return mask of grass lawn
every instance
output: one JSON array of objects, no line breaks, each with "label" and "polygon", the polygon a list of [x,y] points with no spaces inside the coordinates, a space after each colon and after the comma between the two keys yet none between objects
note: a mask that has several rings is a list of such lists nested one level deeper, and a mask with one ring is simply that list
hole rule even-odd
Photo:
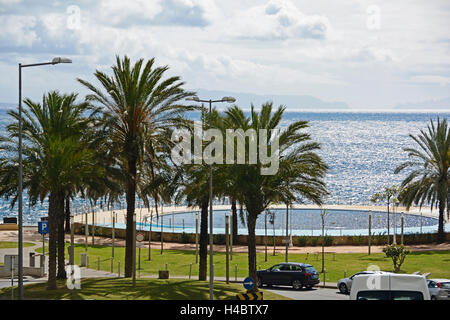
[{"label": "grass lawn", "polygon": [[[336,282],[344,276],[344,270],[348,276],[356,272],[367,269],[370,265],[374,265],[385,271],[393,271],[392,259],[385,257],[384,253],[376,253],[370,255],[359,253],[335,254],[335,261],[330,253],[325,255],[326,282]],[[152,260],[148,261],[148,249],[141,249],[141,275],[151,274],[156,275],[159,270],[164,270],[166,262],[171,275],[188,276],[190,266],[192,262],[192,277],[198,276],[198,266],[195,262],[195,251],[164,250],[163,256],[158,249],[152,250]],[[431,277],[450,278],[450,251],[429,251],[425,252],[414,252],[407,256],[402,267],[402,273],[412,273],[416,271],[431,272]],[[100,270],[111,271],[111,247],[88,246],[89,267],[94,269],[98,268],[98,257],[100,257]],[[233,259],[230,263],[230,280],[235,278],[235,265],[237,265],[237,276],[240,278],[248,276],[248,255],[244,253],[233,253]],[[320,255],[293,254],[289,254],[289,261],[311,263],[320,273],[322,264]],[[285,261],[284,254],[280,253],[274,256],[269,251],[268,262],[264,262],[264,253],[257,253],[257,267],[263,269]],[[214,253],[214,260],[215,275],[219,277],[225,277],[225,253]],[[121,275],[123,275],[125,250],[124,246],[115,248],[114,272],[117,272],[118,260],[121,265]],[[80,254],[86,251],[84,245],[75,244],[75,263],[80,264]],[[328,247],[328,251],[332,251],[332,247]],[[136,258],[138,262],[138,248]],[[320,279],[323,280],[323,274]]]},{"label": "grass lawn", "polygon": [[[18,244],[17,242],[9,241],[0,241],[0,249],[14,248],[18,248]],[[28,242],[23,242],[23,247],[28,247],[33,246],[36,244]]]},{"label": "grass lawn", "polygon": [[[106,300],[209,300],[209,282],[203,281],[176,279],[163,280],[161,279],[136,279],[136,287],[132,288],[132,280],[128,278],[90,278],[81,280],[81,289],[77,290],[71,290],[66,287],[65,281],[58,281],[58,290],[46,291],[46,283],[32,284],[24,286],[24,297],[29,300],[36,299],[41,299],[48,300],[59,299],[81,300],[85,299]],[[214,282],[214,299],[221,300],[235,300],[236,293],[242,293],[245,291],[241,284],[227,284],[223,282]],[[289,300],[289,299],[270,292],[264,291],[264,300]],[[9,300],[11,296],[10,288],[0,289],[0,299]]]}]

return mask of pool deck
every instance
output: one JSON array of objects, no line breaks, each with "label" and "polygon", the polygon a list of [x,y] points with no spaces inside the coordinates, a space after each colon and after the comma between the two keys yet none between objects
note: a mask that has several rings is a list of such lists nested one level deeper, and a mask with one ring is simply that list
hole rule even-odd
[{"label": "pool deck", "polygon": [[[383,212],[387,211],[386,206],[375,206],[353,205],[327,205],[322,207],[323,208],[333,210],[355,210],[370,211],[368,210]],[[422,211],[418,208],[412,208],[408,211],[403,207],[399,207],[395,209],[397,213],[403,212],[407,214],[419,215],[421,214],[426,217],[438,218],[438,210],[431,211],[429,208],[422,208]],[[94,217],[96,224],[108,224],[112,223],[112,210],[96,210]],[[158,211],[159,214],[166,214],[198,211],[200,209],[183,206],[169,206],[163,208],[163,212]],[[152,209],[154,215],[156,214],[154,208],[150,209],[146,208],[136,208],[136,221],[138,222],[143,221],[144,217],[150,214]],[[86,212],[82,212],[80,215],[80,210],[73,209],[76,213],[74,221],[80,223],[85,223]],[[116,223],[125,223],[126,209],[113,211],[118,214]],[[321,207],[314,205],[306,205],[296,204],[291,207],[297,209],[321,209]],[[214,210],[231,210],[231,205],[214,205]],[[277,205],[269,207],[273,209],[285,209],[285,205]],[[89,225],[92,223],[92,212],[88,212],[87,216]]]}]

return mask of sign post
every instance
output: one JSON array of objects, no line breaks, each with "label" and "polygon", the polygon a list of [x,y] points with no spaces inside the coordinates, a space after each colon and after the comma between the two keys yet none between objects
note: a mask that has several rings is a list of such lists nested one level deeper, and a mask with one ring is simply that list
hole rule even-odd
[{"label": "sign post", "polygon": [[[140,232],[139,231],[136,235],[136,241],[140,243],[143,241],[144,241],[145,237],[144,233]],[[140,278],[141,260],[141,246],[139,243],[138,265],[139,276]]]},{"label": "sign post", "polygon": [[43,256],[45,256],[45,234],[48,234],[49,232],[49,226],[47,221],[42,221],[38,222],[38,233],[42,234],[43,252]]},{"label": "sign post", "polygon": [[112,257],[114,260],[114,254],[115,238],[115,230],[116,214],[114,210],[113,209],[112,216]]},{"label": "sign post", "polygon": [[227,214],[225,217],[225,225],[226,249],[226,283],[229,284],[229,217]]}]

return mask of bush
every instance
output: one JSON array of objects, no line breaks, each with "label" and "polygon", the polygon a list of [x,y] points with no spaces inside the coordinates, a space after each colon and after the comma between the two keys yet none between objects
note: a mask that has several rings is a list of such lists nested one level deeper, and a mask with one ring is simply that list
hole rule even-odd
[{"label": "bush", "polygon": [[298,236],[298,244],[299,246],[303,246],[303,247],[307,245],[308,237],[304,236]]},{"label": "bush", "polygon": [[317,237],[312,237],[311,240],[311,245],[313,246],[317,246],[319,238]]},{"label": "bush", "polygon": [[324,243],[324,246],[332,246],[333,244],[333,240],[334,240],[333,236],[326,235],[326,237],[325,235],[323,239]]},{"label": "bush", "polygon": [[226,238],[225,234],[219,234],[215,235],[215,242],[218,244],[225,244],[226,240]]},{"label": "bush", "polygon": [[359,235],[360,236],[354,235],[356,236],[352,236],[352,244],[357,245],[358,245],[362,244],[363,240],[363,236]]},{"label": "bush", "polygon": [[191,238],[191,235],[187,233],[183,232],[181,235],[181,242],[184,243],[189,243]]},{"label": "bush", "polygon": [[404,262],[406,255],[410,254],[410,251],[406,249],[403,245],[392,244],[387,246],[383,248],[383,252],[385,253],[386,257],[390,257],[392,259],[394,266],[394,272],[396,273],[400,271],[401,266]]}]

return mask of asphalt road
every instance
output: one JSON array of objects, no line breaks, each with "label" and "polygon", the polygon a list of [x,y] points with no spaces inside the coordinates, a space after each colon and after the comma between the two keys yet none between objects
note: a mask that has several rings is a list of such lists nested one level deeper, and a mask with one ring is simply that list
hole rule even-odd
[{"label": "asphalt road", "polygon": [[270,288],[264,287],[265,290],[276,293],[277,294],[282,295],[295,300],[349,300],[349,296],[340,293],[338,289],[320,288],[315,288],[308,290],[309,289],[295,290],[289,287],[281,287],[283,286],[275,287]]}]

